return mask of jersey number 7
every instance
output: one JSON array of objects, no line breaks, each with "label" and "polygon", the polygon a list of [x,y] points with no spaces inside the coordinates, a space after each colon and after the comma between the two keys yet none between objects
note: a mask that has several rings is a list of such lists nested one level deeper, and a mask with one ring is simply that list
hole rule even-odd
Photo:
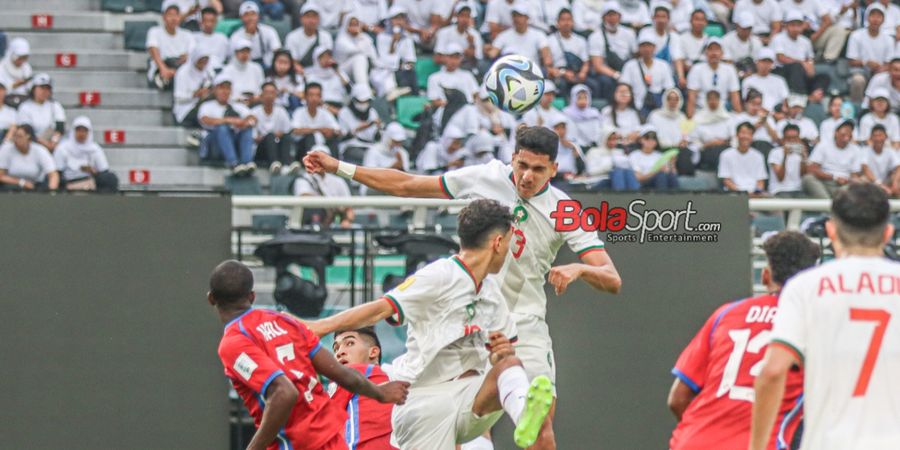
[{"label": "jersey number 7", "polygon": [[877,322],[853,393],[853,397],[865,396],[880,350],[886,329],[891,317],[890,313],[884,310],[878,309],[868,309],[850,308],[850,321],[856,321]]}]

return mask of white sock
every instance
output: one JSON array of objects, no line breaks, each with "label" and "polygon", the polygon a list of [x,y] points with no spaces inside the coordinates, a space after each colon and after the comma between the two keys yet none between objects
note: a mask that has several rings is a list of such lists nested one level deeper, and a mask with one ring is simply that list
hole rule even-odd
[{"label": "white sock", "polygon": [[491,440],[483,436],[480,436],[475,439],[471,441],[461,445],[460,450],[495,450]]},{"label": "white sock", "polygon": [[516,425],[518,420],[525,407],[527,394],[529,387],[529,382],[524,369],[520,366],[516,365],[509,368],[500,373],[497,381],[501,404],[504,410]]}]

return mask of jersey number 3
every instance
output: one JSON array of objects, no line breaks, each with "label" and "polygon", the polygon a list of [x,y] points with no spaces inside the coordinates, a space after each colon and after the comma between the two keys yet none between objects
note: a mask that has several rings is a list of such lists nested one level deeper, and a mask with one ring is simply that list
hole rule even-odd
[{"label": "jersey number 3", "polygon": [[514,241],[515,248],[512,255],[517,260],[522,254],[526,243],[526,239],[523,231],[517,228],[514,231],[514,235],[515,243]]},{"label": "jersey number 3", "polygon": [[[729,331],[729,336],[733,342],[733,350],[726,363],[719,388],[717,392],[717,397],[721,397],[727,393],[731,399],[752,402],[755,396],[752,384],[754,378],[762,371],[762,361],[761,357],[749,370],[749,386],[737,385],[745,353],[758,355],[769,342],[770,330],[763,330],[751,339],[751,329],[736,329]],[[745,381],[746,377],[741,377],[741,381]]]},{"label": "jersey number 3", "polygon": [[853,397],[860,397],[865,395],[878,357],[885,333],[886,329],[891,317],[890,313],[884,310],[876,309],[868,309],[850,308],[850,321],[876,322],[876,326],[868,347],[862,367],[853,393]]}]

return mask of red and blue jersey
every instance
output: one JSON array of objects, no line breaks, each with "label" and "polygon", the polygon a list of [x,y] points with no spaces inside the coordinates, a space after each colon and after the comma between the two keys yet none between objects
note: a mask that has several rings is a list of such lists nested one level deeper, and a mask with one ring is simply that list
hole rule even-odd
[{"label": "red and blue jersey", "polygon": [[[745,449],[749,446],[752,405],[755,396],[753,384],[762,367],[762,361],[769,343],[773,319],[777,310],[778,298],[773,295],[763,295],[726,304],[716,310],[680,355],[672,373],[697,394],[685,411],[670,440],[670,450],[703,450],[715,448],[720,450]],[[801,417],[803,377],[801,369],[794,367],[788,375],[783,401],[768,449],[788,449]]]},{"label": "red and blue jersey", "polygon": [[263,416],[267,387],[278,377],[283,376],[292,382],[300,394],[288,422],[267,449],[317,450],[343,432],[346,414],[337,404],[333,403],[318,381],[318,377],[311,360],[321,348],[320,340],[305,325],[286,315],[277,312],[260,309],[250,309],[227,324],[218,351],[227,376],[242,399],[258,428]]},{"label": "red and blue jersey", "polygon": [[[339,405],[345,406],[349,417],[346,423],[345,432],[345,437],[349,450],[387,450],[396,448],[389,443],[392,431],[392,414],[393,404],[385,404],[364,396],[352,393],[343,388],[338,387],[331,399]],[[354,364],[347,366],[364,374],[372,383],[377,385],[389,381],[389,377],[379,365],[367,364]]]}]

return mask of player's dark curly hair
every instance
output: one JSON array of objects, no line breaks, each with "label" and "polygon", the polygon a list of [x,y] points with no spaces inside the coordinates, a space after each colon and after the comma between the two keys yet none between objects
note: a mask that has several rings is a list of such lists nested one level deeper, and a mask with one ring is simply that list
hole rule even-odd
[{"label": "player's dark curly hair", "polygon": [[531,127],[522,125],[516,129],[516,139],[515,152],[517,153],[521,150],[525,150],[534,153],[547,155],[551,162],[555,162],[557,157],[559,142],[559,136],[552,130],[548,128],[540,126],[535,126]]},{"label": "player's dark curly hair", "polygon": [[820,249],[815,243],[803,234],[795,231],[782,231],[770,237],[763,243],[762,247],[766,255],[773,282],[783,286],[785,282],[799,272],[815,265],[820,255]]},{"label": "player's dark curly hair", "polygon": [[494,200],[480,199],[472,202],[461,210],[458,216],[458,234],[460,238],[461,248],[478,248],[485,244],[486,240],[494,233],[505,233],[509,230],[512,223],[513,217],[508,207],[502,205]]},{"label": "player's dark curly hair", "polygon": [[336,345],[338,343],[337,339],[341,334],[349,332],[355,332],[371,346],[377,347],[379,349],[378,364],[381,364],[382,360],[382,355],[381,353],[382,347],[374,326],[368,326],[362,328],[351,330],[340,330],[335,332],[333,336]]},{"label": "player's dark curly hair", "polygon": [[889,219],[890,209],[888,198],[885,192],[877,186],[871,183],[851,183],[848,187],[837,191],[833,197],[831,209],[831,217],[836,225],[838,238],[844,245],[870,247],[875,247],[883,244],[884,229]]},{"label": "player's dark curly hair", "polygon": [[234,260],[228,260],[221,263],[215,268],[210,276],[209,283],[209,291],[215,301],[224,306],[228,306],[248,298],[253,290],[253,275],[249,268],[241,262]]}]

